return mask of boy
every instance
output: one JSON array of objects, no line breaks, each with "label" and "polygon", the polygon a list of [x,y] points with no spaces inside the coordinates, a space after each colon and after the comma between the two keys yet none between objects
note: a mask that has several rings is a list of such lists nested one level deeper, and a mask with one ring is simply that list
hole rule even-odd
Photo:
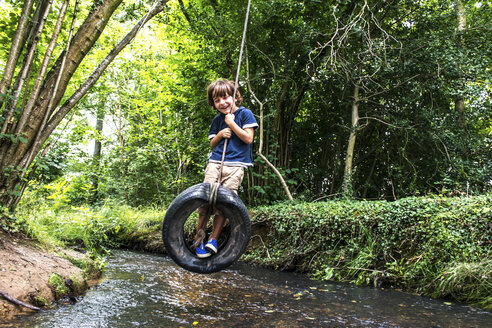
[{"label": "boy", "polygon": [[[236,92],[235,102],[233,104],[234,82],[226,80],[218,80],[207,86],[207,97],[209,105],[219,112],[212,121],[209,131],[210,146],[214,149],[209,156],[209,161],[206,168],[204,182],[212,184],[218,182],[236,193],[242,181],[244,174],[244,168],[253,166],[253,161],[251,144],[254,138],[254,131],[258,126],[253,114],[249,109],[241,106],[243,100],[238,89]],[[213,230],[207,243],[200,243],[196,249],[196,255],[200,258],[206,258],[218,252],[217,240],[226,219],[220,211],[215,211]],[[200,230],[205,228],[208,205],[204,205],[198,209],[197,237]],[[221,180],[218,181],[225,139],[228,139]]]}]

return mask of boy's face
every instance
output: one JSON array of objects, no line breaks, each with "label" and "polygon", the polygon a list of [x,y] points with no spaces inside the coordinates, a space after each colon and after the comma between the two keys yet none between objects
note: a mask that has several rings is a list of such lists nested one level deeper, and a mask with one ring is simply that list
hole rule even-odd
[{"label": "boy's face", "polygon": [[231,108],[233,108],[233,97],[228,95],[224,96],[222,96],[214,97],[214,105],[216,109],[220,112],[224,114],[227,114],[231,112]]}]

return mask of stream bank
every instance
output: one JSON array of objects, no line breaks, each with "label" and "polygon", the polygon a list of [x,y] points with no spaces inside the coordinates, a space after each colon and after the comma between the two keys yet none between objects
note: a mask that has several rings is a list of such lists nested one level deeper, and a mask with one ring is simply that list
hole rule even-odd
[{"label": "stream bank", "polygon": [[[491,255],[492,235],[492,195],[464,198],[423,197],[403,199],[395,202],[342,200],[316,203],[297,202],[254,208],[250,215],[252,219],[252,237],[242,261],[276,270],[301,272],[322,280],[349,282],[358,285],[399,288],[416,294],[455,300],[486,309],[490,309],[492,305],[492,259]],[[114,206],[106,206],[99,209],[90,210],[86,208],[61,210],[55,213],[47,209],[37,210],[35,216],[26,212],[26,224],[34,237],[42,241],[44,236],[49,236],[63,243],[89,249],[126,248],[164,254],[160,225],[166,209],[136,209]],[[12,244],[7,241],[0,245],[1,250],[16,253]],[[187,233],[191,241],[195,224],[191,224]],[[26,290],[24,295],[20,295],[21,300],[26,300],[30,291]],[[69,277],[71,273],[60,273],[64,278]],[[15,272],[8,271],[9,276],[16,276]]]},{"label": "stream bank", "polygon": [[[93,271],[89,274],[73,263],[88,263],[89,259],[85,259],[85,254],[67,249],[59,249],[51,251],[44,248],[37,242],[18,234],[8,234],[0,230],[0,291],[17,300],[40,308],[48,308],[56,300],[68,302],[73,302],[75,298],[85,293],[89,287],[97,281],[97,271]],[[15,304],[0,295],[0,319],[6,319],[20,313],[27,313],[35,311],[22,306]]]},{"label": "stream bank", "polygon": [[[362,286],[390,287],[404,290],[415,294],[459,301],[488,310],[492,309],[492,196],[460,197],[433,197],[411,197],[392,202],[343,200],[312,203],[300,202],[288,203],[259,207],[251,210],[252,230],[251,240],[241,260],[256,265],[276,270],[298,272],[308,274],[320,280],[346,282]],[[125,242],[124,247],[160,253],[164,251],[159,227],[154,227],[154,231],[128,238]],[[190,241],[195,231],[185,231]]]}]

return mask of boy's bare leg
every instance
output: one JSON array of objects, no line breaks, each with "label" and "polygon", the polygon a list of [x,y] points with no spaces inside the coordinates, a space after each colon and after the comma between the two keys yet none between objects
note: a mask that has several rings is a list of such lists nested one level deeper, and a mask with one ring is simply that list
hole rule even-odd
[{"label": "boy's bare leg", "polygon": [[200,229],[205,229],[206,221],[206,215],[199,215],[197,224],[196,231],[198,233]]},{"label": "boy's bare leg", "polygon": [[202,237],[199,232],[203,229],[203,231],[205,231],[207,220],[207,215],[201,215],[201,213],[198,217],[198,220],[196,228],[196,234],[194,238],[195,242],[196,247],[197,246],[201,243],[202,243],[204,238],[205,238],[205,234],[204,233]]},{"label": "boy's bare leg", "polygon": [[225,222],[225,217],[222,215],[216,214],[214,218],[213,226],[213,230],[211,235],[210,235],[209,239],[213,239],[217,240],[221,232]]}]

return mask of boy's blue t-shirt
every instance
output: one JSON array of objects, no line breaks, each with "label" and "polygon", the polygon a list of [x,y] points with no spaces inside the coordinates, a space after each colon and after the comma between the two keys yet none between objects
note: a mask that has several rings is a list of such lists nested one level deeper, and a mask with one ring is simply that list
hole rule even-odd
[{"label": "boy's blue t-shirt", "polygon": [[[246,144],[233,132],[228,142],[224,162],[225,165],[232,166],[237,166],[248,167],[253,166],[253,160],[251,144]],[[234,122],[242,129],[248,128],[252,128],[256,129],[258,126],[253,114],[250,110],[244,107],[240,107],[233,113],[235,116]],[[222,130],[228,127],[225,121],[225,114],[220,113],[215,116],[210,127],[208,137],[210,141],[213,138]],[[221,163],[222,159],[222,155],[225,139],[222,139],[209,156],[209,162],[216,163]]]}]

